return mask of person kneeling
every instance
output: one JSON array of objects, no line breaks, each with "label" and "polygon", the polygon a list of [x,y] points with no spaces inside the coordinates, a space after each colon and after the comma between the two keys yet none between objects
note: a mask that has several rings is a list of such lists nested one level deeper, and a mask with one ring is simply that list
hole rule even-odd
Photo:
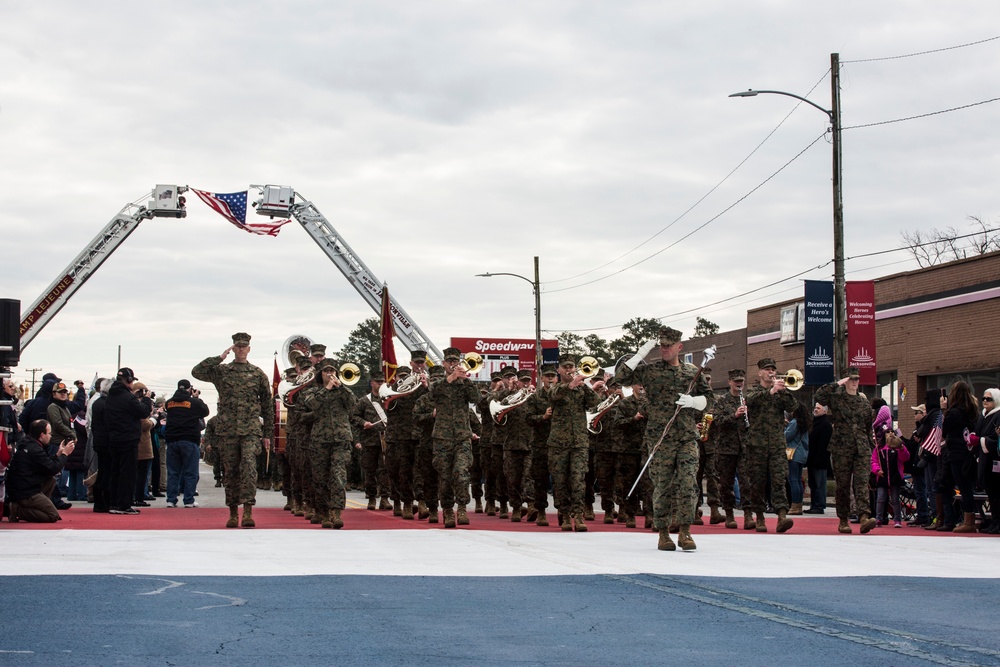
[{"label": "person kneeling", "polygon": [[52,435],[51,423],[41,418],[30,423],[28,432],[18,443],[9,468],[7,485],[11,503],[10,520],[41,523],[52,523],[62,519],[50,498],[56,482],[56,477],[64,467],[67,458],[76,445],[71,441],[61,443],[54,458],[45,452]]}]

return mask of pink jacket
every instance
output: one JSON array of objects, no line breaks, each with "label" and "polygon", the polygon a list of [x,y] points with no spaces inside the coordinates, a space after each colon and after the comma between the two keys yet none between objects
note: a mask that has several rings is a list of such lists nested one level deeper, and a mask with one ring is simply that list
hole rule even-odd
[{"label": "pink jacket", "polygon": [[[871,472],[877,474],[882,471],[881,464],[881,460],[887,460],[888,444],[874,449],[872,454],[871,463]],[[904,477],[904,462],[910,459],[910,454],[905,445],[897,448],[897,463],[900,480]]]}]

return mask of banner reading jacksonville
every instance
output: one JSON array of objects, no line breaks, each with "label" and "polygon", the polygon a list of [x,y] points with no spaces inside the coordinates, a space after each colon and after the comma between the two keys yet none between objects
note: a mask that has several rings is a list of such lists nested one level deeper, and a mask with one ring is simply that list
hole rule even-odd
[{"label": "banner reading jacksonville", "polygon": [[827,384],[834,381],[833,341],[834,337],[834,284],[830,281],[805,280],[805,336],[804,385],[818,385]]},{"label": "banner reading jacksonville", "polygon": [[847,281],[846,286],[848,350],[848,365],[859,368],[862,385],[876,385],[876,345],[874,281]]}]

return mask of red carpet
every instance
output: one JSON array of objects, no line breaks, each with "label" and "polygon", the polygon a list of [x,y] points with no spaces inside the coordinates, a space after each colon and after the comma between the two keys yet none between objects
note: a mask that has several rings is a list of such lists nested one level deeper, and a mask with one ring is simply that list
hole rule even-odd
[{"label": "red carpet", "polygon": [[[228,510],[224,508],[143,508],[139,516],[128,516],[93,513],[88,505],[61,512],[63,520],[53,524],[37,524],[0,522],[0,530],[223,530],[228,517]],[[443,530],[443,523],[430,524],[425,520],[404,520],[388,511],[372,511],[364,509],[347,509],[341,514],[346,526],[341,530]],[[556,523],[555,511],[547,513],[551,526],[538,528],[534,523],[515,523],[482,514],[469,513],[470,525],[460,526],[457,530],[479,530],[529,532],[562,532]],[[320,526],[280,509],[262,508],[253,510],[257,529],[298,529],[321,530]],[[789,535],[837,535],[838,519],[831,517],[811,517],[797,520]],[[877,528],[870,534],[884,536],[960,537],[964,535],[910,528],[895,529],[890,526]],[[603,524],[603,515],[598,514],[595,522],[586,522],[590,532],[652,533],[642,528],[643,520],[639,519],[637,528],[628,530],[623,523]],[[740,517],[738,530],[726,530],[722,524],[714,525],[692,526],[692,534],[756,535],[756,531],[743,531]],[[774,533],[777,517],[769,516],[767,520],[770,535]],[[853,531],[858,534],[858,525],[852,524]],[[970,536],[992,537],[977,533]]]}]

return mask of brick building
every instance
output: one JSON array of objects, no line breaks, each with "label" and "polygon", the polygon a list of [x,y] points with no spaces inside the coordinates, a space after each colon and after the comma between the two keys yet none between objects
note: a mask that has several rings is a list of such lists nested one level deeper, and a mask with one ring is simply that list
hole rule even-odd
[{"label": "brick building", "polygon": [[[928,388],[945,388],[959,380],[967,381],[977,392],[1000,385],[1000,347],[992,336],[1000,319],[1000,251],[935,266],[886,276],[875,280],[877,385],[861,387],[869,397],[880,395],[887,401],[905,434],[914,424],[912,407],[923,402]],[[804,347],[801,327],[789,325],[789,318],[801,317],[803,298],[799,298],[747,311],[747,328],[683,342],[691,363],[701,364],[700,351],[714,342],[720,350],[712,365],[714,389],[725,389],[727,369],[745,367],[750,381],[757,375],[756,360],[765,357],[775,358],[780,372],[804,368]],[[801,400],[810,402],[815,388],[806,386],[796,393]]]}]

